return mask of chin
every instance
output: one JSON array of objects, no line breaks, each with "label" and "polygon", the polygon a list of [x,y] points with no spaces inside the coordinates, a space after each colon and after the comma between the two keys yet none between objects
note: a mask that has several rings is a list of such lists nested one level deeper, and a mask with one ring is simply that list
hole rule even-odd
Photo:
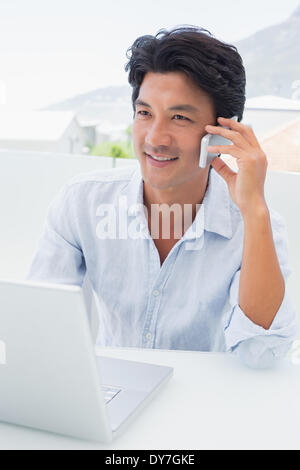
[{"label": "chin", "polygon": [[168,179],[162,178],[156,176],[150,175],[146,172],[147,173],[142,173],[143,175],[143,179],[144,181],[147,185],[157,189],[166,189],[171,186],[172,186],[172,182]]},{"label": "chin", "polygon": [[158,190],[167,190],[175,187],[178,186],[184,182],[180,179],[166,176],[149,174],[148,172],[144,172],[146,173],[142,173],[144,182],[149,186]]}]

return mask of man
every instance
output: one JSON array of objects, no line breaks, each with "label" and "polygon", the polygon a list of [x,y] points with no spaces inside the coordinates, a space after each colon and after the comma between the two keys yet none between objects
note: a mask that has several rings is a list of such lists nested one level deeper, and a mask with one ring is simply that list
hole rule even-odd
[{"label": "man", "polygon": [[[131,55],[125,69],[130,70],[129,82],[133,88],[133,142],[140,169],[111,170],[80,176],[66,185],[50,207],[44,233],[27,277],[32,279],[82,285],[85,274],[89,277],[97,300],[105,307],[100,309],[98,346],[113,346],[236,352],[245,363],[257,367],[269,366],[286,353],[297,333],[296,313],[285,287],[285,280],[289,273],[286,230],[281,216],[267,207],[264,195],[267,160],[251,128],[241,123],[245,100],[245,73],[241,58],[235,48],[215,39],[205,30],[194,27],[179,27],[156,35],[138,38],[130,49]],[[200,140],[208,133],[217,134],[229,139],[233,145],[207,149],[214,153],[228,153],[236,159],[239,170],[236,174],[219,157],[204,169],[199,168]],[[237,115],[239,123],[228,118]]]}]

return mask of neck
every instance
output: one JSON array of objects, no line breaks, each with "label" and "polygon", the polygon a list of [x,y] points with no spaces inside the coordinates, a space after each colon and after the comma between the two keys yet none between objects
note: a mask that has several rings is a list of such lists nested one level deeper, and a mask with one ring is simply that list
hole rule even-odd
[{"label": "neck", "polygon": [[[197,214],[199,207],[203,200],[207,188],[208,180],[209,167],[199,175],[183,184],[177,186],[164,189],[154,188],[144,182],[144,205],[146,206],[148,214],[148,223],[151,235],[156,234],[161,238],[164,231],[170,231],[170,238],[180,238],[193,222]],[[172,211],[172,215],[170,218],[170,208]],[[180,234],[178,237],[175,233]]]},{"label": "neck", "polygon": [[185,204],[189,204],[196,208],[196,205],[202,203],[207,187],[208,182],[209,170],[210,167],[208,167],[193,179],[179,185],[163,189],[151,187],[151,186],[144,182],[144,204],[150,212],[152,204],[165,204],[169,206],[175,204],[179,204],[183,209]]}]

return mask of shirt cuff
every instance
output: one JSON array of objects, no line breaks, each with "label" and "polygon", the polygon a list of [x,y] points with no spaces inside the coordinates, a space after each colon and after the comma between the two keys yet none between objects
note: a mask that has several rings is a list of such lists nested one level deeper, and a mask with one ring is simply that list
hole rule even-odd
[{"label": "shirt cuff", "polygon": [[226,350],[237,353],[244,362],[253,367],[268,367],[276,360],[285,356],[290,348],[300,329],[295,307],[291,299],[286,290],[281,306],[277,312],[269,329],[265,329],[251,321],[245,314],[238,304],[235,305],[227,317],[227,323],[224,329]]}]

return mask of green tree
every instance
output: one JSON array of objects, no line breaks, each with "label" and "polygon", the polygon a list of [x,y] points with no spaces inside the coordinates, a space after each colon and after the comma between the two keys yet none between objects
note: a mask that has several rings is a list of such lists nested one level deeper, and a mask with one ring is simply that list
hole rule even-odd
[{"label": "green tree", "polygon": [[111,156],[115,158],[130,158],[130,156],[123,150],[121,146],[115,144],[111,146],[110,151],[110,155],[108,156]]},{"label": "green tree", "polygon": [[[108,141],[95,145],[91,150],[90,155],[99,156],[104,156],[120,158],[136,158],[132,141],[128,146],[128,142],[124,141],[116,141],[114,142]],[[112,151],[112,147],[116,147],[118,148]],[[118,153],[119,157],[115,157]],[[120,148],[122,151],[121,153]]]},{"label": "green tree", "polygon": [[111,146],[110,151],[110,156],[114,158],[113,163],[113,167],[115,167],[116,162],[116,158],[130,158],[130,156],[123,150],[121,146],[115,144]]}]

